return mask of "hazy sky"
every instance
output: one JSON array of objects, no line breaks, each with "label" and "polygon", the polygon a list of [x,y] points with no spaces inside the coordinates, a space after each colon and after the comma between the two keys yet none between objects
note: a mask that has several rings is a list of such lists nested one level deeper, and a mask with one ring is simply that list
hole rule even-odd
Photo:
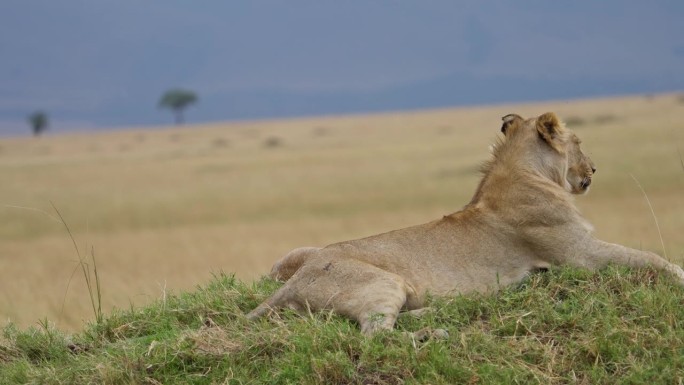
[{"label": "hazy sky", "polygon": [[[552,97],[684,89],[684,1],[358,1],[92,0],[5,0],[0,3],[0,133],[26,129],[25,116],[38,108],[47,111],[56,128],[169,124],[172,116],[156,107],[161,92],[176,85],[197,91],[201,102],[187,111],[190,121],[351,112],[362,108],[366,100],[370,110],[450,105],[465,100],[472,87],[483,95],[473,99],[474,103]],[[525,94],[525,81],[540,89],[569,87],[576,91]],[[520,89],[489,99],[485,96],[497,94],[496,83],[523,85]],[[590,82],[607,82],[593,89]],[[433,91],[441,84],[442,98]],[[329,102],[315,104],[322,97]]]}]

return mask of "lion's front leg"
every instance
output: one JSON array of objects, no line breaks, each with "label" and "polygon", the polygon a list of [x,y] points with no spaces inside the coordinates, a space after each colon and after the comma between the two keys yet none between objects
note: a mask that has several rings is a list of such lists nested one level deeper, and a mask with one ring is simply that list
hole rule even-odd
[{"label": "lion's front leg", "polygon": [[592,239],[583,247],[577,248],[577,253],[575,257],[568,260],[566,263],[577,266],[591,268],[595,269],[603,267],[611,263],[636,268],[649,266],[666,273],[676,278],[680,284],[684,285],[684,270],[679,266],[668,261],[656,254],[602,241],[596,239]]}]

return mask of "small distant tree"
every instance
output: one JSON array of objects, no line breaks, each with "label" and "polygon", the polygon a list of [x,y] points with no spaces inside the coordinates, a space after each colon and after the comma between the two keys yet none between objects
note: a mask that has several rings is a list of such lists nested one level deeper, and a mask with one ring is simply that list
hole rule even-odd
[{"label": "small distant tree", "polygon": [[48,119],[47,114],[41,111],[37,111],[28,116],[29,125],[30,123],[32,130],[34,136],[37,136],[43,133],[47,129],[48,125]]},{"label": "small distant tree", "polygon": [[176,124],[183,124],[184,120],[183,112],[185,108],[197,102],[198,98],[195,92],[189,90],[179,89],[171,89],[164,93],[160,99],[159,103],[159,107],[169,109],[173,112]]}]

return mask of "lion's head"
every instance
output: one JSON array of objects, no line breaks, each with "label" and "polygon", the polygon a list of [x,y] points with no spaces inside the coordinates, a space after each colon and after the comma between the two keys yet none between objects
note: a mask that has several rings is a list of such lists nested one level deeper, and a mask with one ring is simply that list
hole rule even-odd
[{"label": "lion's head", "polygon": [[587,192],[592,182],[593,175],[596,171],[595,165],[589,157],[582,152],[580,139],[563,124],[554,113],[549,112],[535,118],[525,119],[515,114],[510,114],[503,117],[503,124],[501,130],[505,137],[511,147],[528,146],[535,146],[528,153],[533,155],[529,162],[535,165],[535,169],[541,172],[550,179],[556,182],[573,194],[583,194]]}]

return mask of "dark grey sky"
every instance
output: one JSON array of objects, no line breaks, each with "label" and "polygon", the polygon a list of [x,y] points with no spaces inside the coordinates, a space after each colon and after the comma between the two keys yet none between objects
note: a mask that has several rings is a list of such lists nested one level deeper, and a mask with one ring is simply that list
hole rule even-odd
[{"label": "dark grey sky", "polygon": [[186,87],[197,91],[201,102],[188,110],[188,121],[203,121],[401,109],[539,99],[680,90],[684,88],[684,1],[324,1],[126,0],[5,0],[0,3],[0,134],[28,130],[25,115],[39,108],[49,113],[56,131],[72,128],[168,124],[172,115],[155,107],[162,92],[171,87]]}]

